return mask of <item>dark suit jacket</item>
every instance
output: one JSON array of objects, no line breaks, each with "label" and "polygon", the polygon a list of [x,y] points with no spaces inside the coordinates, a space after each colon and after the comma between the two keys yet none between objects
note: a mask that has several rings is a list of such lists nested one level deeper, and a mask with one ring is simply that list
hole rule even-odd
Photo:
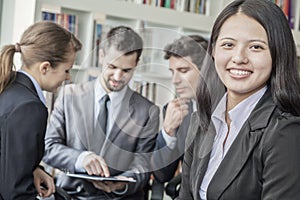
[{"label": "dark suit jacket", "polygon": [[1,142],[0,148],[0,194],[5,200],[16,199],[35,199],[37,193],[33,183],[33,172],[39,164],[42,158],[44,150],[44,138],[46,127],[48,113],[46,107],[40,100],[33,84],[27,76],[21,73],[17,73],[16,79],[0,96],[0,130],[1,134],[0,138]]},{"label": "dark suit jacket", "polygon": [[[122,112],[117,115],[113,126],[110,133],[108,142],[104,142],[106,137],[99,129],[94,130],[94,87],[95,81],[78,85],[68,85],[62,89],[56,101],[55,106],[50,119],[46,134],[46,148],[44,161],[50,165],[60,169],[66,169],[71,172],[75,172],[75,164],[78,157],[83,151],[92,151],[104,158],[110,168],[111,175],[123,175],[132,177],[138,181],[134,184],[130,184],[124,199],[129,199],[129,194],[139,200],[143,198],[142,190],[149,180],[150,151],[152,153],[155,143],[156,134],[158,130],[159,120],[159,111],[158,107],[140,95],[128,88],[125,97],[122,101],[123,108]],[[69,178],[62,174],[57,181],[58,185],[66,189],[76,190],[78,188],[85,190],[86,196],[96,196],[100,199],[106,199],[107,194],[93,187],[92,183],[78,179]]]},{"label": "dark suit jacket", "polygon": [[[155,177],[158,181],[163,183],[169,181],[173,178],[178,166],[180,160],[183,160],[183,155],[186,149],[185,146],[185,141],[190,123],[190,119],[192,111],[192,103],[189,103],[190,112],[183,120],[181,124],[178,128],[176,132],[176,139],[177,137],[176,145],[174,149],[170,149],[170,148],[166,146],[166,142],[162,134],[162,130],[160,131],[156,140],[155,150],[152,158],[151,162],[153,169],[153,173]],[[163,111],[163,115],[165,115],[167,105],[165,105]]]},{"label": "dark suit jacket", "polygon": [[[220,165],[208,186],[207,195],[207,200],[296,200],[300,199],[300,124],[300,118],[281,111],[275,104],[272,99],[270,91],[268,89],[244,124],[242,128]],[[215,134],[214,126],[210,126],[208,132],[204,133],[198,132],[198,125],[199,119],[195,112],[191,119],[191,127],[187,137],[195,138],[192,145],[185,154],[183,166],[183,177],[180,193],[178,200],[200,199],[199,192],[202,181],[206,171]]]}]

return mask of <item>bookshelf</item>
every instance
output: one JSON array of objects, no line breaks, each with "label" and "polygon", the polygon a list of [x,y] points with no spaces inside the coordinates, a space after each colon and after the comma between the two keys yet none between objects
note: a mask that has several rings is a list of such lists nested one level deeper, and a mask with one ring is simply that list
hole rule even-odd
[{"label": "bookshelf", "polygon": [[[171,25],[180,27],[184,27],[194,29],[203,30],[209,32],[214,19],[213,16],[217,13],[212,11],[212,16],[193,14],[195,13],[183,12],[179,12],[174,10],[168,9],[161,7],[155,7],[141,4],[137,4],[131,3],[125,1],[109,0],[79,0],[75,1],[71,0],[37,0],[37,5],[42,4],[49,4],[56,5],[67,8],[84,11],[92,13],[102,13],[111,16],[127,19],[138,20],[142,20],[156,23],[164,25]],[[216,3],[216,5],[220,5],[219,0],[210,0]],[[198,27],[201,23],[201,28]],[[37,10],[41,10],[38,7]]]},{"label": "bookshelf", "polygon": [[[41,20],[41,11],[54,11],[57,13],[64,13],[73,14],[78,16],[78,36],[84,44],[82,51],[78,53],[77,64],[85,67],[97,65],[93,57],[95,57],[95,47],[93,39],[94,27],[94,20],[98,18],[99,15],[104,15],[102,22],[107,25],[114,26],[122,24],[130,26],[133,28],[139,28],[141,23],[143,23],[151,27],[162,27],[177,31],[184,28],[187,30],[196,30],[201,32],[204,34],[208,34],[211,28],[211,25],[214,19],[211,16],[201,15],[185,12],[180,12],[169,9],[131,3],[123,1],[111,0],[81,0],[77,1],[69,0],[37,0],[36,5],[35,20],[37,21]],[[170,37],[168,42],[171,42],[175,37]],[[198,24],[202,24],[199,30]],[[151,38],[147,40],[154,41]],[[219,0],[211,0],[216,2]],[[163,46],[158,48],[163,49]],[[143,38],[146,44],[145,38]]]},{"label": "bookshelf", "polygon": [[[233,0],[209,0],[208,14],[203,15],[190,12],[183,12],[168,8],[135,3],[133,2],[142,2],[144,1],[124,0],[76,0],[78,1],[70,0],[36,0],[36,8],[35,17],[36,21],[41,20],[40,12],[46,7],[56,7],[58,12],[69,12],[77,14],[82,21],[79,24],[80,29],[85,29],[85,32],[92,32],[93,27],[90,24],[97,15],[99,13],[106,15],[103,23],[111,23],[111,21],[119,21],[120,24],[128,24],[134,27],[141,21],[143,21],[150,26],[158,26],[171,27],[183,32],[199,32],[205,34],[209,34],[215,19],[220,10]],[[289,0],[293,3],[291,8],[295,19],[293,31],[297,44],[300,45],[300,35],[299,31],[300,17],[300,4],[299,0]],[[86,47],[89,47],[89,41],[93,38],[88,35],[79,35],[79,36],[84,42]]]},{"label": "bookshelf", "polygon": [[[169,82],[168,88],[172,88],[171,79],[171,75],[167,68],[167,62],[163,58],[163,49],[166,44],[172,42],[175,38],[179,38],[183,34],[189,34],[196,33],[201,34],[208,38],[214,21],[219,12],[229,3],[234,0],[204,0],[210,3],[205,14],[194,13],[150,5],[141,4],[142,0],[44,0],[7,0],[0,0],[0,6],[1,12],[0,21],[1,28],[0,41],[2,46],[4,43],[14,43],[19,40],[14,36],[23,32],[24,28],[36,21],[42,20],[42,12],[44,11],[74,15],[77,17],[78,28],[77,35],[84,45],[82,51],[79,52],[76,62],[77,67],[74,70],[83,74],[83,68],[93,67],[97,66],[95,59],[97,53],[95,50],[95,22],[103,25],[102,30],[103,34],[110,27],[122,24],[130,26],[133,28],[146,28],[146,31],[141,31],[140,33],[144,40],[146,48],[143,53],[143,56],[136,73],[135,80],[148,80],[148,82],[159,82],[165,84]],[[298,49],[299,57],[300,55],[300,0],[288,0],[293,2],[292,8],[294,19],[294,26],[292,30]],[[23,8],[29,5],[34,9],[34,13],[28,12],[33,16],[27,16],[15,7]],[[154,2],[154,0],[147,0],[144,2]],[[181,1],[195,1],[193,0],[178,0]],[[159,75],[153,76],[157,71]],[[1,2],[3,6],[1,10]]]},{"label": "bookshelf", "polygon": [[[168,8],[132,3],[135,2],[143,2],[143,0],[59,0],[1,0],[0,2],[1,16],[2,14],[0,25],[2,26],[0,30],[1,32],[0,36],[2,39],[0,44],[15,42],[16,38],[11,38],[11,36],[17,35],[13,32],[23,33],[23,26],[19,27],[20,30],[14,31],[15,27],[13,27],[16,21],[20,21],[27,26],[34,22],[41,19],[41,14],[40,14],[44,7],[50,7],[52,10],[60,12],[69,11],[79,12],[79,15],[84,14],[87,16],[80,16],[83,22],[79,24],[80,29],[84,29],[88,31],[94,28],[88,24],[96,18],[98,13],[105,15],[104,21],[114,18],[118,20],[123,19],[123,22],[133,24],[133,26],[140,21],[144,21],[151,26],[157,26],[156,25],[174,28],[185,33],[188,32],[199,32],[205,34],[209,34],[213,23],[217,15],[221,9],[233,0],[204,0],[209,2],[209,8],[207,14],[204,15],[187,12],[183,12]],[[294,2],[291,9],[294,11],[295,25],[293,29],[293,33],[298,46],[300,45],[300,4],[299,0],[279,0]],[[35,12],[26,9],[26,15],[16,8],[19,3],[23,9],[30,4],[35,8]],[[90,39],[88,35],[79,36],[88,48]],[[146,0],[146,2],[153,2],[158,0]],[[193,0],[177,0],[180,1],[195,1]],[[28,15],[33,15],[34,20]],[[269,0],[272,1],[280,1],[278,0]]]},{"label": "bookshelf", "polygon": [[[78,36],[82,41],[84,46],[77,59],[77,66],[74,70],[73,74],[77,74],[77,78],[87,78],[91,76],[84,75],[84,68],[92,67],[94,72],[97,65],[95,58],[97,54],[95,44],[95,24],[102,24],[102,32],[104,33],[110,28],[119,25],[126,25],[138,30],[141,28],[139,33],[143,38],[145,48],[143,52],[142,57],[134,77],[131,83],[131,87],[140,92],[158,105],[162,105],[174,97],[174,90],[171,81],[171,75],[168,69],[168,62],[163,59],[164,52],[163,51],[165,45],[184,34],[190,34],[195,33],[200,34],[208,38],[214,21],[219,12],[229,3],[234,0],[206,0],[209,5],[205,14],[201,14],[157,6],[150,5],[155,1],[126,0],[36,0],[36,4],[35,21],[41,20],[41,11],[54,11],[58,13],[64,13],[76,15],[78,19]],[[300,0],[289,0],[293,2],[291,9],[293,11],[294,25],[292,31],[298,47],[300,57]],[[153,94],[153,87],[157,90],[157,94]],[[181,0],[188,1],[194,2],[194,0]],[[148,1],[148,5],[142,3]]]}]

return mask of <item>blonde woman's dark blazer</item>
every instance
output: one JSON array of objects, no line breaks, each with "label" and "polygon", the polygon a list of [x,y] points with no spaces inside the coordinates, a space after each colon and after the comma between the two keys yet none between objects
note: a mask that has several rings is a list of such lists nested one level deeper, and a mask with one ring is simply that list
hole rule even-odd
[{"label": "blonde woman's dark blazer", "polygon": [[27,76],[21,73],[17,73],[16,79],[0,96],[0,130],[1,134],[0,139],[1,143],[0,148],[0,196],[6,200],[15,199],[35,199],[37,192],[34,185],[33,178],[33,172],[39,164],[42,158],[44,150],[44,138],[46,127],[48,113],[46,107],[40,100],[33,84]]},{"label": "blonde woman's dark blazer", "polygon": [[[223,160],[208,186],[207,195],[207,200],[300,200],[300,118],[281,111],[273,102],[270,91],[268,89],[244,124],[238,135]],[[189,140],[195,136],[193,144],[185,154],[183,166],[183,182],[178,200],[200,199],[199,192],[201,184],[207,168],[214,138],[216,133],[212,125],[206,133],[198,133],[198,124],[199,118],[194,112],[191,121],[191,127],[189,131]]]}]

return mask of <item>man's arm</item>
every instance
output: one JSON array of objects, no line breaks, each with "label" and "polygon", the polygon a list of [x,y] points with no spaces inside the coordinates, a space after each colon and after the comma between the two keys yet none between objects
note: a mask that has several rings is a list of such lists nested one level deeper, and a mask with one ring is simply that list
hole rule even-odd
[{"label": "man's arm", "polygon": [[180,151],[178,144],[180,143],[184,146],[185,139],[180,136],[178,141],[178,135],[181,134],[186,135],[187,128],[180,126],[184,123],[184,118],[188,115],[189,111],[188,99],[182,99],[178,98],[171,101],[165,106],[163,111],[165,116],[163,125],[163,129],[159,133],[156,142],[155,150],[152,157],[151,162],[153,169],[155,178],[160,182],[166,182],[172,179],[177,169],[179,161],[182,157],[183,152]]},{"label": "man's arm", "polygon": [[142,130],[143,137],[138,139],[138,142],[134,153],[135,155],[133,160],[129,168],[129,170],[119,175],[121,176],[130,177],[136,180],[136,183],[129,183],[127,192],[125,193],[126,195],[135,193],[136,191],[140,190],[145,187],[149,180],[151,168],[150,165],[151,154],[154,148],[157,135],[154,133],[157,133],[159,125],[159,108],[153,105],[149,110],[149,117],[147,120],[147,122]]},{"label": "man's arm", "polygon": [[46,163],[52,166],[63,170],[67,170],[71,172],[75,172],[75,164],[78,157],[82,151],[71,147],[67,146],[66,141],[67,136],[66,129],[66,118],[65,113],[66,115],[65,104],[68,103],[73,103],[71,102],[66,102],[65,92],[66,88],[62,88],[55,102],[54,110],[52,112],[47,128],[45,139],[45,154],[43,160]]},{"label": "man's arm", "polygon": [[[137,181],[135,183],[117,182],[99,182],[93,181],[94,186],[99,189],[103,190],[109,193],[111,192],[117,195],[129,195],[143,189],[148,182],[149,181],[151,168],[150,167],[150,159],[155,143],[156,135],[155,133],[157,132],[159,123],[159,110],[157,106],[151,106],[149,118],[145,119],[146,124],[143,125],[143,127],[138,134],[139,138],[135,138],[137,141],[134,152],[127,152],[133,155],[133,159],[128,168],[128,170],[118,175],[119,178],[122,179],[122,177],[128,178],[132,178]],[[140,114],[145,114],[141,112]]]},{"label": "man's arm", "polygon": [[[153,170],[153,174],[156,179],[160,182],[162,183],[167,182],[173,178],[178,166],[178,164],[181,158],[180,154],[177,148],[174,147],[173,149],[167,146],[165,139],[164,139],[162,131],[161,130],[158,136],[157,136],[155,148],[153,155],[151,159],[151,163]],[[175,146],[177,142],[178,141],[175,141]]]}]

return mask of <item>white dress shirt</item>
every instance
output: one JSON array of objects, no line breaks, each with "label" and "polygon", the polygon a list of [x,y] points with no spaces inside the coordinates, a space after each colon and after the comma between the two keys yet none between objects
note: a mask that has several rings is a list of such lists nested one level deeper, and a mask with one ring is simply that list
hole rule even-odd
[{"label": "white dress shirt", "polygon": [[[124,98],[128,87],[126,85],[121,91],[113,92],[108,93],[110,100],[107,104],[107,109],[108,113],[107,124],[106,137],[108,137],[112,127],[114,123],[114,120],[118,115],[121,111],[122,107],[121,105],[122,101]],[[100,110],[100,103],[104,96],[107,94],[100,82],[99,78],[95,81],[94,94],[94,109],[94,128],[98,122],[97,120]],[[94,152],[87,151],[83,151],[78,157],[75,164],[75,170],[78,172],[85,172],[85,170],[82,165],[82,163],[85,157],[89,154],[94,153]]]}]

